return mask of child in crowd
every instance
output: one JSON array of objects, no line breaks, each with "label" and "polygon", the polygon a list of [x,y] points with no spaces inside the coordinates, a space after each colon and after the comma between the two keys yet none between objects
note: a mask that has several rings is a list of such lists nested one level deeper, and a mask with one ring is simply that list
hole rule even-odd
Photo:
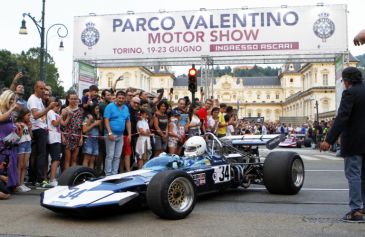
[{"label": "child in crowd", "polygon": [[91,113],[87,114],[83,122],[83,133],[87,136],[84,140],[83,153],[84,153],[83,166],[88,167],[93,169],[96,157],[99,155],[99,147],[98,140],[99,132],[102,128],[101,118],[99,109],[99,105],[95,105],[91,106]]},{"label": "child in crowd", "polygon": [[54,187],[58,185],[58,183],[56,179],[57,168],[58,168],[60,164],[61,152],[61,130],[60,125],[64,125],[64,123],[60,115],[59,114],[62,104],[60,100],[58,99],[52,99],[50,100],[58,103],[58,105],[49,111],[48,110],[47,117],[47,123],[49,131],[48,137],[49,149],[51,158],[50,179],[49,185],[50,187]]},{"label": "child in crowd", "polygon": [[148,160],[151,154],[151,146],[150,139],[151,133],[148,122],[149,114],[147,110],[142,109],[140,112],[141,119],[137,123],[137,129],[139,133],[139,136],[136,145],[136,150],[137,164],[139,169],[143,167],[144,163]]},{"label": "child in crowd", "polygon": [[22,192],[27,192],[31,190],[29,187],[25,186],[24,181],[31,152],[31,131],[30,112],[27,108],[23,108],[19,111],[17,119],[17,126],[19,126],[23,128],[23,132],[21,137],[17,148],[18,164],[18,172],[19,186],[17,187],[17,191]]},{"label": "child in crowd", "polygon": [[179,127],[180,126],[179,123],[181,118],[180,113],[178,110],[172,110],[170,120],[168,127],[168,135],[169,133],[168,141],[168,145],[169,153],[172,154],[177,154],[178,142],[182,140],[181,137]]}]

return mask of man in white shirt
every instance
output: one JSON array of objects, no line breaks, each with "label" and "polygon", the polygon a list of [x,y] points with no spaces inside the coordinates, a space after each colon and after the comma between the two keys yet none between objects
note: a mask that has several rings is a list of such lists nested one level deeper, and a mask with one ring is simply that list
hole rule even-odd
[{"label": "man in white shirt", "polygon": [[[28,109],[31,111],[31,118],[33,138],[35,143],[36,151],[35,167],[30,167],[30,178],[33,179],[32,181],[47,185],[47,183],[45,175],[47,167],[47,158],[46,151],[48,131],[47,130],[46,116],[48,111],[54,108],[59,103],[53,102],[46,108],[44,107],[42,99],[46,84],[42,81],[38,81],[34,88],[35,92],[29,98],[27,104]],[[32,170],[34,168],[37,170]]]}]

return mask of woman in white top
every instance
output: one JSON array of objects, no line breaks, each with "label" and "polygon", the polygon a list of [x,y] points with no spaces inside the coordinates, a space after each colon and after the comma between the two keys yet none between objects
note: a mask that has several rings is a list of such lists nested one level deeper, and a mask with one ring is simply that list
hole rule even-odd
[{"label": "woman in white top", "polygon": [[[189,137],[201,135],[202,134],[201,129],[205,130],[204,129],[204,126],[202,126],[202,121],[201,123],[200,119],[197,114],[201,106],[197,104],[193,104],[191,107],[189,114],[190,121],[188,125],[188,131]],[[202,132],[205,133],[205,131]]]}]

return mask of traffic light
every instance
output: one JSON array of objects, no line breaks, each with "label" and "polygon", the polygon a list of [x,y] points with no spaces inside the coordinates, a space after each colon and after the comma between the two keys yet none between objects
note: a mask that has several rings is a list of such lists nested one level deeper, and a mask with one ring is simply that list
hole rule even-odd
[{"label": "traffic light", "polygon": [[189,91],[193,93],[196,92],[197,92],[197,69],[196,71],[195,66],[193,63],[192,68],[189,69],[188,78],[189,82],[188,87]]}]

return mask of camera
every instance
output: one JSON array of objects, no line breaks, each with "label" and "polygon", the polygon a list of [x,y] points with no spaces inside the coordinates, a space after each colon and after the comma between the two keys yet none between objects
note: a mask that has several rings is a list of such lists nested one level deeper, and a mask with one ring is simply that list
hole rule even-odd
[{"label": "camera", "polygon": [[163,94],[164,93],[164,89],[162,88],[160,89],[158,89],[157,92],[159,94]]}]

